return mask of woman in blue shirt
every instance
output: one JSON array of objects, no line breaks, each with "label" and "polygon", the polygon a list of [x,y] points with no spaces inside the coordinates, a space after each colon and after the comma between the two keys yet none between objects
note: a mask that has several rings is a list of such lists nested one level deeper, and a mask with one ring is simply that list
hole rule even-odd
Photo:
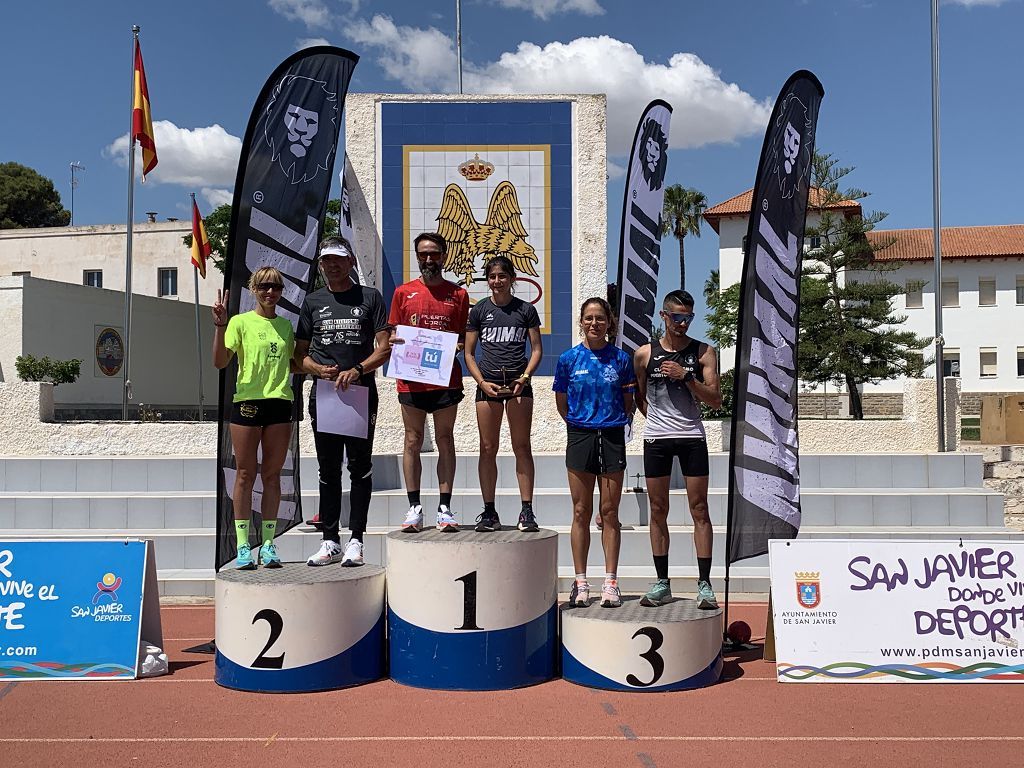
[{"label": "woman in blue shirt", "polygon": [[557,363],[553,386],[558,411],[567,424],[566,464],[574,511],[571,533],[571,544],[576,575],[570,594],[570,606],[585,606],[589,602],[590,588],[586,578],[586,566],[590,544],[590,523],[593,513],[593,493],[596,480],[599,491],[599,512],[602,522],[602,542],[605,555],[606,572],[601,597],[602,607],[619,607],[621,600],[616,574],[621,540],[618,511],[626,462],[624,429],[634,409],[635,372],[629,355],[609,342],[614,333],[614,322],[610,306],[604,299],[595,297],[583,302],[580,317],[582,343],[563,353]]}]

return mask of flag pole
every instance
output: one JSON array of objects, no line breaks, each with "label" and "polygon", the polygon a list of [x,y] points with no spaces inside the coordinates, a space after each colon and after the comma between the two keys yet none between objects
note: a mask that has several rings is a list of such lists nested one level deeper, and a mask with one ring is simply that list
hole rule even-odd
[{"label": "flag pole", "polygon": [[130,332],[131,320],[133,220],[135,147],[134,128],[135,80],[135,54],[140,29],[139,25],[133,25],[132,64],[132,77],[129,137],[128,162],[128,196],[126,238],[125,294],[124,305],[124,338],[123,359],[124,381],[122,403],[122,420],[128,421],[128,402],[132,397],[130,374]]},{"label": "flag pole", "polygon": [[[199,421],[203,422],[205,417],[204,410],[203,364],[201,338],[200,323],[199,280],[199,271],[197,266],[193,263],[194,281],[195,317],[195,322],[197,353],[197,364],[199,395]],[[194,211],[195,201],[195,193],[189,193]],[[192,247],[195,248],[195,242]]]},{"label": "flag pole", "polygon": [[943,331],[941,242],[941,196],[940,169],[939,53],[938,0],[931,0],[931,63],[932,97],[932,149],[933,193],[933,235],[935,283],[933,292],[935,299],[935,349],[936,403],[938,435],[937,446],[939,452],[947,451],[945,428],[944,366],[943,359],[944,346]]}]

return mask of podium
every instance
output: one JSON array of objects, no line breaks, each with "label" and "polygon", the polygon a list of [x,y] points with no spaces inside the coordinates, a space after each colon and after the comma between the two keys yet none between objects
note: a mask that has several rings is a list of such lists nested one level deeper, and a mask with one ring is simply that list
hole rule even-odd
[{"label": "podium", "polygon": [[592,599],[589,606],[576,608],[563,607],[561,614],[562,673],[565,680],[584,686],[612,690],[651,692],[682,690],[703,687],[717,682],[722,672],[722,610],[699,610],[694,600],[680,599],[659,607],[643,607],[638,596],[627,596],[620,608],[601,608],[599,597]]},{"label": "podium", "polygon": [[480,534],[472,530],[451,533],[429,530],[418,533],[390,532],[387,537],[388,619],[391,678],[399,683],[415,687],[451,690],[499,690],[528,686],[551,679],[555,675],[557,646],[557,532],[547,530],[525,533],[514,529]]},{"label": "podium", "polygon": [[368,565],[352,569],[339,566],[310,567],[303,563],[285,563],[281,569],[223,570],[216,575],[215,594],[216,605],[215,628],[216,646],[215,683],[228,688],[261,692],[308,692],[344,688],[376,680],[384,676],[386,667],[384,636],[385,572],[382,566]]}]

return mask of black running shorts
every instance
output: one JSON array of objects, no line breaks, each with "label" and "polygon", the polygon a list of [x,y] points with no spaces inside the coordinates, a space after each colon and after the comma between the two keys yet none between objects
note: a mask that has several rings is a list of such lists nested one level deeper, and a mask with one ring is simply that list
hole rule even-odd
[{"label": "black running shorts", "polygon": [[399,403],[428,413],[432,413],[456,405],[464,399],[464,389],[438,389],[423,391],[398,393]]},{"label": "black running shorts", "polygon": [[[513,398],[511,393],[494,397],[487,395],[478,384],[476,392],[475,402],[505,402]],[[518,397],[534,399],[532,385],[527,384],[521,391]]]},{"label": "black running shorts", "polygon": [[704,477],[709,475],[709,460],[706,440],[702,438],[656,438],[644,440],[644,471],[646,477],[665,477],[671,475],[673,458],[678,458],[682,474],[686,477]]},{"label": "black running shorts", "polygon": [[596,430],[579,427],[569,424],[567,430],[566,467],[571,470],[597,475],[603,475],[624,471],[626,464],[624,427],[613,427]]},{"label": "black running shorts", "polygon": [[270,425],[288,423],[292,421],[293,409],[293,403],[288,400],[275,398],[241,401],[233,403],[230,419],[230,423],[242,426],[253,427],[265,427]]}]

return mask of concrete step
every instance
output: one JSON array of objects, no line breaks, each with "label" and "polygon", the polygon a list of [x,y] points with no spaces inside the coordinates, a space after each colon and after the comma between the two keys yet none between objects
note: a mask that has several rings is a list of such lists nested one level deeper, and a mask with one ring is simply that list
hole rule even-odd
[{"label": "concrete step", "polygon": [[[0,492],[160,492],[213,491],[216,486],[216,465],[214,457],[0,457]],[[944,454],[804,454],[800,460],[802,488],[919,488],[982,487],[983,462],[981,453],[948,453]],[[540,487],[563,486],[567,480],[562,453],[535,454],[535,486]],[[388,454],[374,457],[374,484],[377,489],[404,488],[400,457]],[[477,454],[460,454],[456,466],[455,487],[479,488]],[[728,486],[728,453],[713,453],[710,457],[710,487],[724,489]],[[498,458],[498,487],[516,488],[515,456],[502,454]],[[314,456],[300,458],[300,484],[315,489],[317,482],[317,464]],[[424,453],[423,457],[422,488],[436,488],[436,454]],[[629,455],[626,474],[630,485],[643,477],[642,455]],[[676,466],[672,480],[673,487],[684,487]]]},{"label": "concrete step", "polygon": [[[128,532],[143,529],[213,528],[216,523],[216,499],[213,491],[156,492],[94,492],[90,493],[36,492],[0,492],[0,529],[47,528],[58,529],[110,529]],[[1003,527],[1003,495],[987,488],[934,489],[930,488],[810,488],[801,493],[804,526],[942,525]],[[533,497],[535,511],[542,524],[570,526],[574,509],[569,491],[563,487],[536,488]],[[372,526],[400,526],[409,506],[405,491],[392,489],[373,493],[367,522]],[[628,487],[619,504],[620,522],[629,525],[646,525],[649,521],[649,501],[646,492],[635,493]],[[475,488],[455,490],[450,508],[462,524],[472,524],[482,509],[482,498]],[[519,490],[499,487],[495,499],[499,514],[506,524],[515,524],[520,507]],[[729,497],[725,489],[710,489],[707,500],[713,524],[725,525]],[[686,491],[670,490],[670,521],[688,520]],[[312,519],[319,509],[319,495],[315,489],[302,492],[304,518]],[[423,491],[421,497],[427,518],[434,514],[439,498],[434,491]],[[1024,480],[989,481],[985,483],[1024,484]],[[348,491],[343,492],[343,514],[348,506]],[[594,506],[599,502],[595,491]]]},{"label": "concrete step", "polygon": [[984,479],[1024,479],[1024,461],[1001,461],[999,462],[987,462],[984,466]]},{"label": "concrete step", "polygon": [[963,444],[961,449],[966,452],[971,452],[980,454],[985,462],[1016,461],[1024,461],[1024,445],[997,445]]}]

